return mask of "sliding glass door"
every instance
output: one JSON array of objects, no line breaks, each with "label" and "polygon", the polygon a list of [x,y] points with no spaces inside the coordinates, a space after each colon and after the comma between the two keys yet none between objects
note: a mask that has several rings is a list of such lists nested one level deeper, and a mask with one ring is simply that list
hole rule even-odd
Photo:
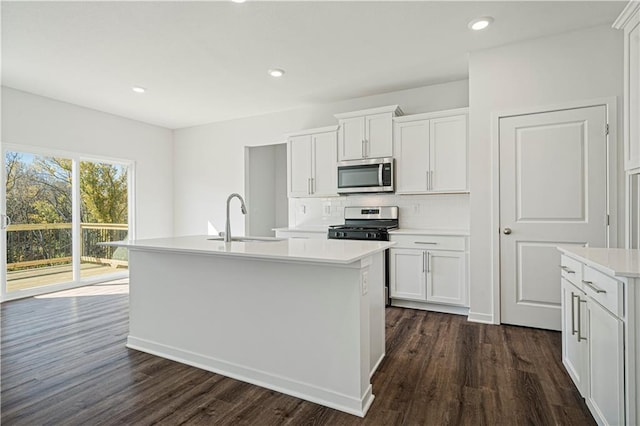
[{"label": "sliding glass door", "polygon": [[15,150],[4,150],[3,155],[4,166],[1,227],[3,243],[2,252],[3,261],[2,298],[9,299],[33,295],[125,275],[128,267],[127,250],[102,246],[97,243],[127,239],[129,231],[130,183],[130,164],[82,158],[74,155],[53,155]]}]

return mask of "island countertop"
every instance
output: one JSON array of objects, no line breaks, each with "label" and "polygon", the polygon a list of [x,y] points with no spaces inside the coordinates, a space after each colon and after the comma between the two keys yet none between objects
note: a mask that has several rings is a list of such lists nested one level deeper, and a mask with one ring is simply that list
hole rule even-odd
[{"label": "island countertop", "polygon": [[105,243],[109,245],[127,248],[133,250],[158,251],[199,254],[288,261],[341,264],[349,264],[387,249],[396,243],[375,241],[320,239],[287,239],[264,241],[233,241],[229,243],[219,240],[214,236],[199,235],[180,237],[136,240]]},{"label": "island countertop", "polygon": [[567,256],[576,258],[580,260],[585,264],[597,269],[610,276],[635,278],[640,277],[640,250],[625,249],[619,248],[596,248],[568,246],[559,246],[558,249]]}]

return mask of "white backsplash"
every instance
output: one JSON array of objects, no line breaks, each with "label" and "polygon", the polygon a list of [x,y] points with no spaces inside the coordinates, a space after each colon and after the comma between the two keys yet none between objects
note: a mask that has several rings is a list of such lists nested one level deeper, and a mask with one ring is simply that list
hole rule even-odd
[{"label": "white backsplash", "polygon": [[376,194],[374,195],[353,195],[325,198],[289,198],[289,227],[319,226],[340,224],[344,223],[344,208],[348,206],[390,206],[397,205],[399,209],[399,220],[401,228],[412,228],[419,229],[442,228],[469,229],[469,194],[414,195]]}]

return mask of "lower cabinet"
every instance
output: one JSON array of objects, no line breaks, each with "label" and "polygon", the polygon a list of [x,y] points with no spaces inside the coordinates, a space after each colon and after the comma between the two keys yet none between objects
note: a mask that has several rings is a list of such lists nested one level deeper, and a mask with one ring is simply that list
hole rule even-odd
[{"label": "lower cabinet", "polygon": [[[398,244],[390,250],[390,280],[389,285],[391,298],[403,301],[424,302],[424,305],[411,305],[411,307],[429,309],[428,304],[435,304],[462,307],[468,307],[468,282],[466,274],[467,268],[467,258],[465,237],[447,237],[439,236],[431,238],[423,235],[409,236],[403,235],[401,239],[392,237],[390,241],[394,241]],[[447,248],[456,248],[448,251]]]},{"label": "lower cabinet", "polygon": [[585,394],[588,384],[586,379],[587,375],[587,353],[588,349],[587,345],[586,328],[586,294],[581,290],[562,277],[561,281],[562,295],[562,358],[563,364],[581,394]]},{"label": "lower cabinet", "polygon": [[562,275],[561,281],[562,297],[562,362],[586,403],[598,425],[615,425],[636,424],[629,417],[634,418],[636,402],[628,390],[634,388],[635,377],[626,373],[634,371],[635,358],[632,349],[635,345],[635,338],[626,328],[630,326],[626,323],[629,313],[622,315],[629,289],[628,283],[606,275],[590,266],[582,264],[577,269],[575,260],[564,255],[561,259]]},{"label": "lower cabinet", "polygon": [[587,304],[587,324],[588,360],[587,374],[589,381],[585,398],[589,407],[597,421],[602,424],[617,425],[625,425],[624,370],[624,351],[623,322],[594,301],[589,300]]}]

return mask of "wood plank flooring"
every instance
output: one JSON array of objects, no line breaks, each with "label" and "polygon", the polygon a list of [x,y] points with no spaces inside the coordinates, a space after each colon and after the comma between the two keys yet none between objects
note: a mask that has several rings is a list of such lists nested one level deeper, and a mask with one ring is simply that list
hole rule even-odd
[{"label": "wood plank flooring", "polygon": [[394,308],[387,308],[387,356],[373,379],[374,403],[366,418],[362,419],[289,396],[126,348],[125,343],[128,327],[128,294],[97,295],[25,299],[4,303],[1,307],[1,421],[3,425],[181,425],[553,425],[586,425],[595,424],[579,394],[561,365],[560,333],[510,326],[494,326],[471,323],[461,316]]}]

